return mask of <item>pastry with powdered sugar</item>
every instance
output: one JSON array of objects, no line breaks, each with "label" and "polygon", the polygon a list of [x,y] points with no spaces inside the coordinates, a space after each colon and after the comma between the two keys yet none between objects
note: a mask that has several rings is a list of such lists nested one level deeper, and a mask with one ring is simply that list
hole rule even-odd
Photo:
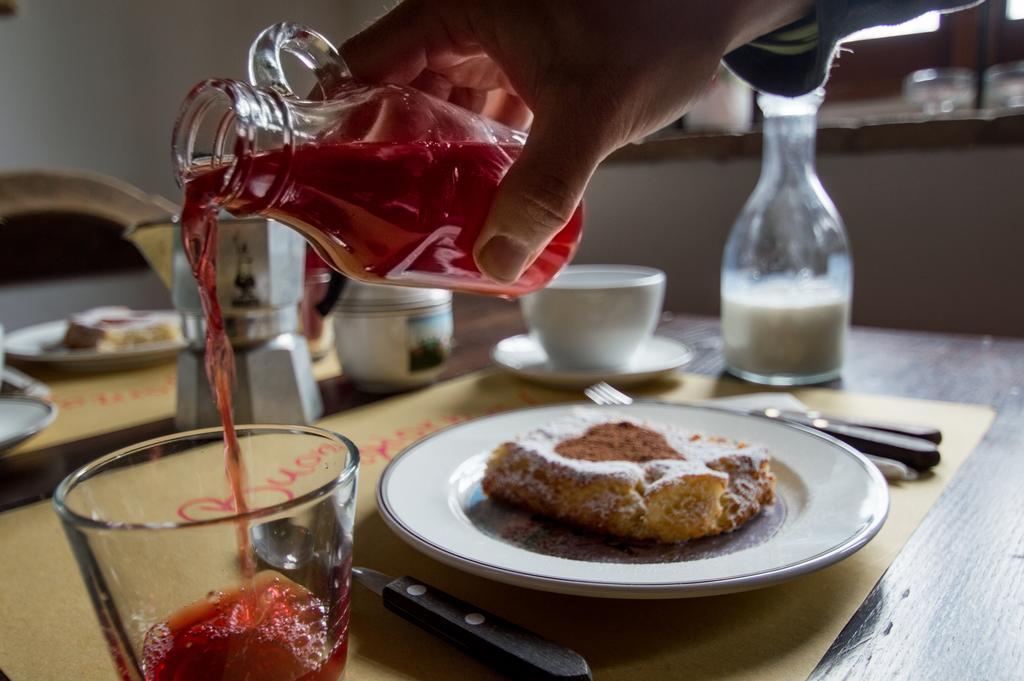
[{"label": "pastry with powdered sugar", "polygon": [[99,352],[114,352],[153,344],[180,341],[181,333],[176,316],[163,312],[138,311],[120,306],[106,306],[71,315],[68,321],[68,327],[60,345],[64,348],[74,350],[91,350]]},{"label": "pastry with powdered sugar", "polygon": [[604,410],[580,408],[569,415],[500,445],[490,455],[482,485],[485,492],[493,498],[590,530],[632,539],[674,542],[733,531],[774,501],[774,480],[768,452],[763,446],[705,434]]}]

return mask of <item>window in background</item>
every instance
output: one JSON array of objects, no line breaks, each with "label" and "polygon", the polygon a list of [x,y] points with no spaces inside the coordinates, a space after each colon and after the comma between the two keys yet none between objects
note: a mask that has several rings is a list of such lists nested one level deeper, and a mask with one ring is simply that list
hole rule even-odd
[{"label": "window in background", "polygon": [[[930,88],[937,93],[956,88],[955,97],[943,97],[934,112],[943,115],[958,110],[969,111],[978,105],[993,106],[981,75],[990,67],[1024,60],[1024,0],[988,0],[966,10],[951,13],[929,12],[902,24],[872,28],[853,34],[843,41],[843,47],[830,72],[824,105],[819,112],[819,125],[849,125],[853,122],[931,113],[931,98],[921,94],[923,88]],[[709,93],[684,120],[656,135],[667,138],[684,132],[740,131],[746,127],[746,123],[734,125],[721,108],[733,98],[725,96],[723,78],[717,91]],[[930,76],[921,75],[913,81],[915,87],[903,87],[910,73],[937,70]],[[750,95],[737,93],[736,101]],[[750,110],[751,101],[745,101],[746,111]],[[931,77],[930,84],[920,85]]]},{"label": "window in background", "polygon": [[[989,66],[1024,59],[1024,0],[989,0],[983,4],[958,12],[942,14],[931,12],[899,26],[875,28],[860,32],[844,42],[845,49],[833,68],[827,89],[828,97],[822,112],[826,115],[829,105],[855,106],[863,115],[895,113],[905,110],[901,95],[902,83],[907,75],[918,70],[956,68],[982,71]],[[871,102],[881,102],[884,109],[871,110]]]},{"label": "window in background", "polygon": [[[929,33],[938,31],[940,24],[940,16],[938,12],[929,12],[921,16],[898,25],[890,26],[883,26],[861,30],[853,34],[844,40],[844,44],[857,41],[886,38],[923,33]],[[1024,1],[1019,4],[1024,5]]]}]

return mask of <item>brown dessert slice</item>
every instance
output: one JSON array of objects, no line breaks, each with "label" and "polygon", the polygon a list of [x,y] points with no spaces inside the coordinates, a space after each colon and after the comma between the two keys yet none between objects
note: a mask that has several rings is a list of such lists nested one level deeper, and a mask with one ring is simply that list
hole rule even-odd
[{"label": "brown dessert slice", "polygon": [[490,457],[482,484],[485,492],[494,498],[594,531],[630,538],[673,542],[730,531],[746,522],[774,500],[774,483],[765,449],[720,438],[711,438],[663,424],[644,422],[599,410],[578,410],[573,415],[498,446]]},{"label": "brown dessert slice", "polygon": [[109,352],[156,343],[179,340],[181,336],[179,325],[176,319],[168,314],[131,310],[125,307],[101,307],[72,315],[69,320],[68,328],[62,341],[61,346],[70,349],[90,349],[102,352]]}]

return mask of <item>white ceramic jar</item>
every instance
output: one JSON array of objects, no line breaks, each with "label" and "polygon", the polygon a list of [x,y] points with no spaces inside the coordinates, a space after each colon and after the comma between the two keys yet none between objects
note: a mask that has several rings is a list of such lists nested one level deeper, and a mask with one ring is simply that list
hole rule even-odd
[{"label": "white ceramic jar", "polygon": [[452,344],[453,325],[451,292],[444,290],[378,285],[349,280],[336,309],[334,325],[338,352],[343,372],[361,389],[368,392],[395,392],[425,385],[435,381],[445,366]]}]

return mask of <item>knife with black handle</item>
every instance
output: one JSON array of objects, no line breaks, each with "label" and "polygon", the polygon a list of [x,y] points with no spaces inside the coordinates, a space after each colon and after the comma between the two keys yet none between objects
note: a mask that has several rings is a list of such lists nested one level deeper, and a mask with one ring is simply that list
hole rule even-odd
[{"label": "knife with black handle", "polygon": [[936,443],[930,440],[860,426],[846,425],[832,420],[816,419],[791,412],[775,415],[760,411],[760,414],[783,421],[806,426],[830,435],[852,446],[863,453],[893,459],[919,471],[930,469],[940,462],[940,454]]},{"label": "knife with black handle", "polygon": [[510,678],[533,681],[591,681],[592,677],[588,664],[578,653],[473,606],[411,577],[392,578],[382,573],[365,568],[353,567],[353,578],[382,597],[385,607],[411,622],[444,638]]}]

